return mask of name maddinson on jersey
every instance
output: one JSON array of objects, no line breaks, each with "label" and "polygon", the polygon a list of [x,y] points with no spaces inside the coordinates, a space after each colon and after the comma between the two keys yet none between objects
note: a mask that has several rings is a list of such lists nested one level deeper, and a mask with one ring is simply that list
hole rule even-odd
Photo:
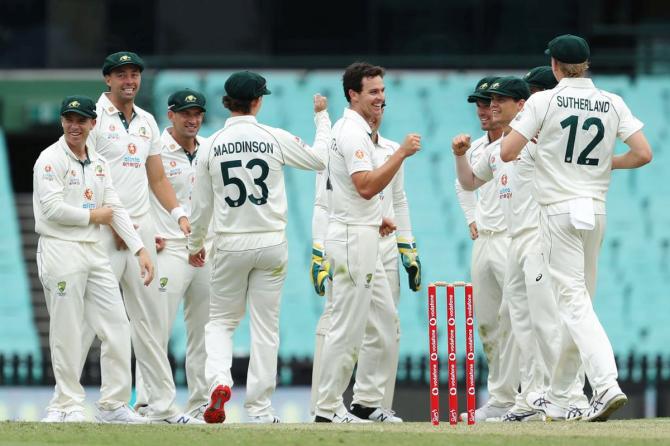
[{"label": "name maddinson on jersey", "polygon": [[261,141],[238,141],[236,142],[226,143],[218,145],[214,148],[214,155],[219,156],[225,154],[230,154],[245,153],[249,152],[254,153],[274,153],[274,144]]},{"label": "name maddinson on jersey", "polygon": [[573,97],[557,96],[557,105],[560,107],[577,109],[591,111],[601,112],[605,113],[609,111],[610,107],[610,101],[601,101],[597,100],[593,102],[589,99],[585,98],[577,98]]}]

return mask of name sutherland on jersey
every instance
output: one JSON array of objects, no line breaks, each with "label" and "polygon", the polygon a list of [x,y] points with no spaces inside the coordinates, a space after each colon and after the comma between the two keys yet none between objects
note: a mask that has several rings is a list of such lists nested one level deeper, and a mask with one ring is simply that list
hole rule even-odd
[{"label": "name sutherland on jersey", "polygon": [[238,141],[234,142],[221,144],[214,147],[214,155],[219,156],[225,154],[231,154],[251,152],[254,153],[273,153],[275,144],[262,141]]},{"label": "name sutherland on jersey", "polygon": [[609,101],[599,101],[597,100],[592,102],[590,99],[584,98],[567,97],[561,96],[557,96],[557,104],[559,107],[601,112],[605,113],[609,111],[610,107]]}]

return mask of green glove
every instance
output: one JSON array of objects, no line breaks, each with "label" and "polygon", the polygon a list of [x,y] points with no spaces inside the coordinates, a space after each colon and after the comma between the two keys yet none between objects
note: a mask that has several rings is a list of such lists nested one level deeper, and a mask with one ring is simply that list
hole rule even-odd
[{"label": "green glove", "polygon": [[413,291],[419,291],[421,288],[421,264],[416,246],[415,240],[398,237],[397,240],[398,249],[401,256],[401,260],[404,267],[408,274],[409,284],[409,288]]},{"label": "green glove", "polygon": [[332,281],[332,273],[330,267],[330,263],[326,260],[323,259],[323,248],[319,243],[314,243],[312,250],[312,259],[310,271],[311,273],[311,278],[316,294],[323,297],[325,293],[325,286],[326,280],[330,278]]}]

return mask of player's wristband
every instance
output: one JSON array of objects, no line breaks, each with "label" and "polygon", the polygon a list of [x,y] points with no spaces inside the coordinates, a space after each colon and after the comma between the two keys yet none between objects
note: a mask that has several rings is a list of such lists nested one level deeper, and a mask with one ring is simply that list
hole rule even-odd
[{"label": "player's wristband", "polygon": [[171,215],[178,224],[180,219],[180,218],[184,217],[188,217],[188,216],[184,209],[180,206],[173,208],[170,213]]}]

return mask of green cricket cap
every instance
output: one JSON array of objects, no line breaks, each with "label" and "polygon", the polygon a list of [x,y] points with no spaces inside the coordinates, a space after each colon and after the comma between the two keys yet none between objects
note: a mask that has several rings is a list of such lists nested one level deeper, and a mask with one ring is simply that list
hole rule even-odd
[{"label": "green cricket cap", "polygon": [[523,76],[523,80],[530,86],[534,86],[545,90],[552,89],[556,86],[558,82],[555,77],[552,70],[551,66],[540,66],[532,69],[527,73]]},{"label": "green cricket cap", "polygon": [[168,99],[168,109],[174,112],[178,112],[190,108],[196,107],[202,109],[203,112],[206,112],[206,98],[202,93],[189,89],[182,89],[170,95]]},{"label": "green cricket cap", "polygon": [[581,37],[569,34],[565,34],[554,38],[548,43],[548,47],[545,51],[545,54],[550,56],[559,61],[570,64],[579,64],[587,61],[590,55],[590,49],[588,43]]},{"label": "green cricket cap", "polygon": [[271,91],[267,89],[267,83],[265,78],[256,73],[248,71],[240,71],[232,74],[230,76],[226,81],[224,87],[227,95],[236,99],[254,99],[262,96],[271,94]]},{"label": "green cricket cap", "polygon": [[72,96],[68,96],[64,98],[61,104],[60,113],[61,116],[71,112],[76,113],[85,117],[93,119],[97,119],[96,107],[95,102],[89,97],[81,95],[74,95]]},{"label": "green cricket cap", "polygon": [[135,53],[126,51],[122,51],[111,54],[105,58],[102,69],[103,75],[109,75],[113,69],[125,65],[135,65],[139,68],[140,72],[144,70],[145,64],[141,57],[140,57]]},{"label": "green cricket cap", "polygon": [[500,78],[497,76],[488,76],[479,80],[476,86],[474,91],[468,96],[467,101],[473,103],[479,100],[486,101],[490,101],[490,96],[484,95],[485,91],[489,88],[492,83],[493,83]]},{"label": "green cricket cap", "polygon": [[497,94],[499,95],[513,98],[517,100],[522,99],[528,99],[530,92],[529,88],[526,82],[520,78],[513,76],[505,76],[507,77],[502,77],[492,83],[486,91],[486,95],[490,98],[492,94]]}]

